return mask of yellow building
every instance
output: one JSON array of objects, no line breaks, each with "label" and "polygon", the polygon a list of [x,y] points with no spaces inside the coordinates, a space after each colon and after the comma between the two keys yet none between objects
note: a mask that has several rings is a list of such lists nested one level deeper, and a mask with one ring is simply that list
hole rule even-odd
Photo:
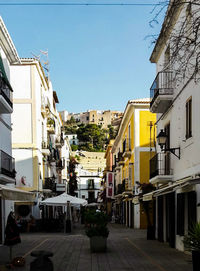
[{"label": "yellow building", "polygon": [[113,158],[113,166],[115,174],[116,195],[115,196],[116,200],[115,211],[116,215],[121,223],[125,224],[130,227],[139,228],[146,228],[146,218],[141,206],[134,196],[138,194],[139,190],[139,183],[149,183],[149,161],[154,154],[155,150],[155,130],[156,114],[149,112],[150,100],[146,98],[145,99],[133,100],[128,101],[118,132],[118,133],[112,148]]}]

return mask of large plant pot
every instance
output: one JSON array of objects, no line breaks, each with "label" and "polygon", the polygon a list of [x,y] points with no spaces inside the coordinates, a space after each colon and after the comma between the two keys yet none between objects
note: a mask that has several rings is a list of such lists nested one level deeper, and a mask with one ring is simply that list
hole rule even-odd
[{"label": "large plant pot", "polygon": [[192,257],[193,267],[193,271],[199,271],[200,265],[200,250],[193,250],[192,253]]},{"label": "large plant pot", "polygon": [[90,237],[90,248],[91,252],[105,252],[107,248],[107,237],[99,236],[92,236],[94,237]]}]

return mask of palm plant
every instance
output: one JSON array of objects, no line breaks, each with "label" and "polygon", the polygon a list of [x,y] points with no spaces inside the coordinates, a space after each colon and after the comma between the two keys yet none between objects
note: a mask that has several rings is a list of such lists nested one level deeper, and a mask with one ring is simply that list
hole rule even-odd
[{"label": "palm plant", "polygon": [[188,233],[188,235],[184,237],[184,242],[183,240],[186,249],[190,251],[199,250],[200,252],[200,222],[196,222],[198,223],[194,223],[191,229]]}]

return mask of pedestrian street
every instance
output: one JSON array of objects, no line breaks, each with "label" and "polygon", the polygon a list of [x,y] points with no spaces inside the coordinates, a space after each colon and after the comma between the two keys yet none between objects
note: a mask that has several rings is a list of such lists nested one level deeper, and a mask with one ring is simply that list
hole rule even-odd
[{"label": "pedestrian street", "polygon": [[[109,227],[110,233],[107,242],[107,253],[90,253],[89,239],[84,232],[84,226],[79,224],[73,230],[71,234],[55,233],[25,233],[21,235],[22,243],[13,247],[13,257],[22,256],[25,258],[26,263],[24,267],[13,267],[12,270],[25,271],[30,270],[30,264],[35,258],[30,255],[33,251],[38,250],[51,251],[54,255],[50,259],[52,260],[54,267],[54,271],[112,271],[124,271],[128,270],[139,271],[192,271],[192,263],[190,255],[169,247],[168,245],[157,241],[146,240],[146,231],[132,229],[116,224],[110,224]],[[4,265],[9,259],[9,252],[8,247],[2,246],[0,248],[0,271],[8,270]]]}]

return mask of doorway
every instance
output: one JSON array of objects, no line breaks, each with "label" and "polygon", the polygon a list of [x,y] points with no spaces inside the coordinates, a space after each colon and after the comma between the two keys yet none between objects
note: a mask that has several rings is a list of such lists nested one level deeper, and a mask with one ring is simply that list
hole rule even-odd
[{"label": "doorway", "polygon": [[170,247],[174,248],[175,246],[175,192],[174,192],[166,195],[166,241],[169,242]]}]

